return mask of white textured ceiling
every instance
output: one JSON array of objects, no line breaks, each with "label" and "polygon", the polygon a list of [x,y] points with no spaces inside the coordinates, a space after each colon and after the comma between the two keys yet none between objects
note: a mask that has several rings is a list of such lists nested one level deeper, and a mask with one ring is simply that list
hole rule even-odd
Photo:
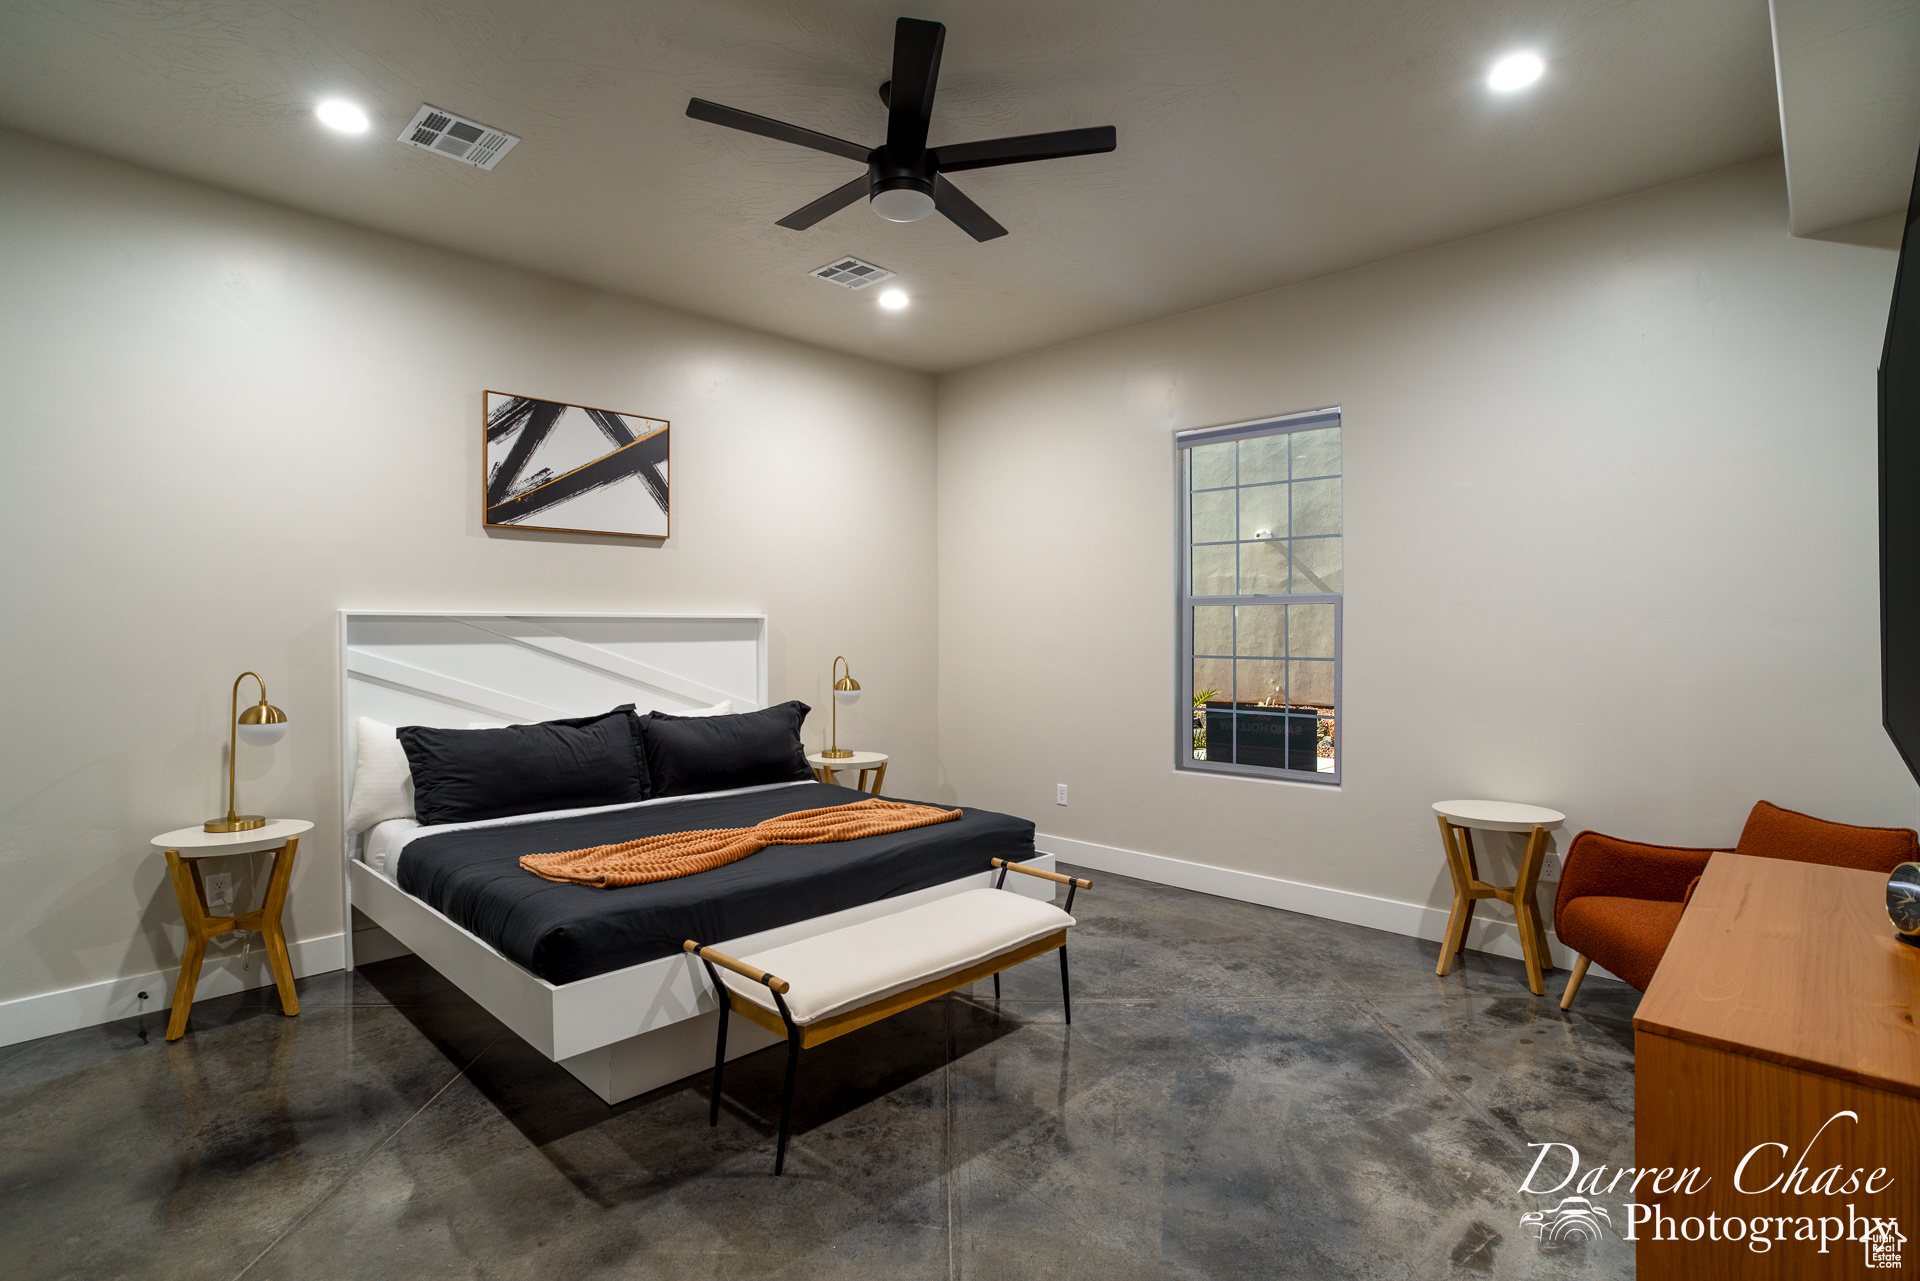
[{"label": "white textured ceiling", "polygon": [[[979,0],[975,3],[845,0],[276,0],[0,0],[0,123],[272,200],[904,366],[942,371],[1207,304],[1777,152],[1779,131],[1765,0],[1320,0]],[[858,174],[858,165],[685,119],[694,94],[866,143],[880,141],[893,20],[904,12],[949,25],[933,143],[1110,123],[1120,132],[1117,153],[956,175],[956,182],[1012,232],[979,245],[941,218],[894,226],[857,204],[804,233],[774,227],[775,219]],[[393,142],[423,100],[521,135],[525,141],[488,174]],[[848,252],[897,270],[916,302],[899,315],[803,273]],[[1521,46],[1539,50],[1551,69],[1534,90],[1501,98],[1482,82],[1493,56]],[[371,134],[348,139],[317,126],[310,109],[329,93],[360,101],[376,120]]]}]

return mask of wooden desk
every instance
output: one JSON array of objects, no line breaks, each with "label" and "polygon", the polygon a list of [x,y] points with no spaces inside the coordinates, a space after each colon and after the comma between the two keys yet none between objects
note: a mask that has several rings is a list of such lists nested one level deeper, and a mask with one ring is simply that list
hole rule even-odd
[{"label": "wooden desk", "polygon": [[[1636,1167],[1698,1169],[1711,1180],[1694,1193],[1656,1194],[1643,1182],[1637,1198],[1673,1218],[1839,1217],[1897,1217],[1905,1237],[1899,1270],[1866,1271],[1864,1245],[1786,1240],[1759,1254],[1739,1242],[1649,1240],[1649,1224],[1635,1227],[1639,1278],[1920,1277],[1920,1032],[1914,1018],[1920,999],[1920,949],[1897,940],[1885,916],[1883,874],[1719,852],[1712,857],[1635,1017]],[[1755,1145],[1770,1144],[1754,1154],[1739,1182],[1758,1190],[1792,1167],[1804,1149],[1809,1184],[1831,1167],[1887,1171],[1878,1195],[1740,1190],[1735,1170]],[[1829,1120],[1846,1109],[1858,1113],[1859,1121]]]}]

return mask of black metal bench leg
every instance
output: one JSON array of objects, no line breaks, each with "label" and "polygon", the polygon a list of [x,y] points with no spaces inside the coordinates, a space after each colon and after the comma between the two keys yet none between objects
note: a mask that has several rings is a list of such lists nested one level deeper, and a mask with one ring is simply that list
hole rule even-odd
[{"label": "black metal bench leg", "polygon": [[1071,1025],[1071,1009],[1067,950],[1064,942],[1059,950],[1062,988],[1063,1006],[1066,1024]]},{"label": "black metal bench leg", "polygon": [[997,1003],[1001,998],[1001,990],[1000,975],[997,971],[993,976],[994,999]]},{"label": "black metal bench leg", "polygon": [[711,1090],[710,1117],[710,1126],[717,1126],[720,1102],[730,1008],[730,1004],[723,998],[718,1013],[716,1051]]},{"label": "black metal bench leg", "polygon": [[780,1115],[775,1170],[776,1177],[783,1172],[784,1157],[788,1142],[800,1047],[797,1037],[790,1037],[788,1041],[788,1057]]}]

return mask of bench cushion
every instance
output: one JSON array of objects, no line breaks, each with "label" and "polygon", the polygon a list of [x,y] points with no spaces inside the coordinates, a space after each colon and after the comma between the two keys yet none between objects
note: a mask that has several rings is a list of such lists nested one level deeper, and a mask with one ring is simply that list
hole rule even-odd
[{"label": "bench cushion", "polygon": [[[872,1002],[958,971],[1074,925],[1074,918],[1057,907],[1010,891],[983,887],[740,958],[790,983],[785,999],[796,1024],[803,1025],[857,1009]],[[717,971],[735,995],[776,1011],[772,995],[765,986],[721,968]]]}]

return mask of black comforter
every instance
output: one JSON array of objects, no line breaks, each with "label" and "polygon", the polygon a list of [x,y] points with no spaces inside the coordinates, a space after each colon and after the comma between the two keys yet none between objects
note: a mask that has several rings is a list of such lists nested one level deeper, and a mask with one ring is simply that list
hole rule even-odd
[{"label": "black comforter", "polygon": [[770,817],[867,798],[849,787],[805,785],[422,837],[405,846],[396,872],[399,885],[539,977],[558,985],[678,953],[685,938],[714,943],[937,885],[989,869],[989,858],[1034,858],[1032,821],[966,807],[960,820],[828,845],[774,846],[726,866],[671,880],[607,890],[547,881],[519,868],[520,856],[621,842],[669,832],[750,826]]}]

